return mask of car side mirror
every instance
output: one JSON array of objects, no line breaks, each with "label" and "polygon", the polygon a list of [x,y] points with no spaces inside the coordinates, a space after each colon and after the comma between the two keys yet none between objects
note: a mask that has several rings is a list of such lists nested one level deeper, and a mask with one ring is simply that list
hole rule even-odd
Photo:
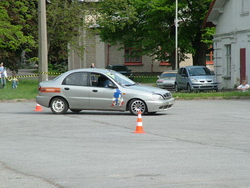
[{"label": "car side mirror", "polygon": [[117,88],[117,86],[113,83],[109,83],[108,86],[108,88]]}]

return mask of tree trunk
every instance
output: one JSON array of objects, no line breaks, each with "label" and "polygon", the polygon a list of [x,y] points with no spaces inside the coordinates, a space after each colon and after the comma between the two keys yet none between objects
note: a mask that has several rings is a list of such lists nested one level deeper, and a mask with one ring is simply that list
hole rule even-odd
[{"label": "tree trunk", "polygon": [[193,65],[207,66],[206,65],[206,57],[207,45],[204,43],[199,41],[193,46],[197,47],[194,49],[196,49],[196,53],[193,56]]}]

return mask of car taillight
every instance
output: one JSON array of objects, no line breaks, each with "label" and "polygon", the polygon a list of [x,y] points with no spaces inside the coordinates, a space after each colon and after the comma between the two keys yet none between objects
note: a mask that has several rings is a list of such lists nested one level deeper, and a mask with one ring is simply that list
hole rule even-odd
[{"label": "car taillight", "polygon": [[60,93],[60,88],[45,87],[39,87],[39,91],[42,92],[44,92],[47,93],[45,92],[50,93]]}]

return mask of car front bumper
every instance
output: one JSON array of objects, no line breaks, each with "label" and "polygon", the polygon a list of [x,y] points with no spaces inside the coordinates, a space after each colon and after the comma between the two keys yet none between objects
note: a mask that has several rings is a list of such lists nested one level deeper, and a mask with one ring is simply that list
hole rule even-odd
[{"label": "car front bumper", "polygon": [[194,90],[218,90],[218,85],[216,84],[193,84],[192,87]]},{"label": "car front bumper", "polygon": [[172,108],[175,102],[175,99],[174,98],[170,98],[170,99],[163,100],[153,101],[148,101],[147,104],[148,112],[154,112],[168,110]]}]

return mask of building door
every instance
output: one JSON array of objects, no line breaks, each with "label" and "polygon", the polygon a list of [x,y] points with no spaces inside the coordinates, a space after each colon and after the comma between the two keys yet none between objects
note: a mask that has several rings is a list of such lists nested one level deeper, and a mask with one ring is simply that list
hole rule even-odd
[{"label": "building door", "polygon": [[240,51],[240,81],[242,84],[242,80],[248,79],[246,77],[246,50],[245,48],[241,48]]}]

